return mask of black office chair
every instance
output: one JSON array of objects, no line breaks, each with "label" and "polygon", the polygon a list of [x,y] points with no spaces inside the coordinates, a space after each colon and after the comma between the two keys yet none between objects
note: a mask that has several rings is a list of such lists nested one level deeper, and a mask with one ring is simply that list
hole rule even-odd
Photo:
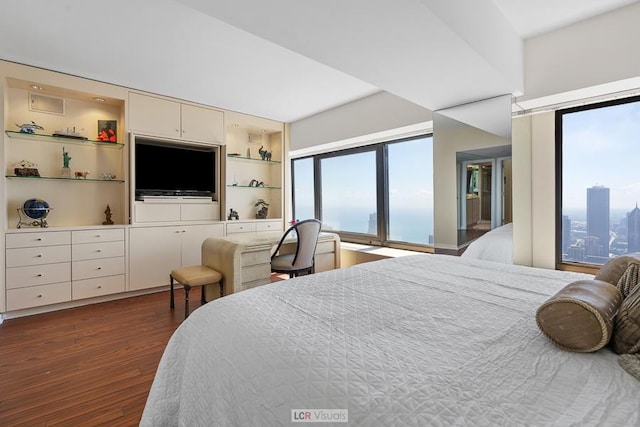
[{"label": "black office chair", "polygon": [[[298,222],[293,225],[284,233],[271,257],[271,271],[277,273],[288,273],[290,278],[296,277],[302,273],[313,273],[314,259],[318,238],[322,223],[316,219],[307,219]],[[283,243],[289,234],[294,231],[297,233],[296,249],[294,253],[279,254],[280,250]]]}]

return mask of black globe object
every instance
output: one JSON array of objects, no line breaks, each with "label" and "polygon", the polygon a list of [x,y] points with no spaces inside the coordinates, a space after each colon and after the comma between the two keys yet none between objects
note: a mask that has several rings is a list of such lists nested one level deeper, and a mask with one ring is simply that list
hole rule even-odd
[{"label": "black globe object", "polygon": [[34,219],[40,219],[44,217],[49,213],[50,207],[48,203],[41,199],[33,198],[24,202],[23,207],[23,211],[29,218]]}]

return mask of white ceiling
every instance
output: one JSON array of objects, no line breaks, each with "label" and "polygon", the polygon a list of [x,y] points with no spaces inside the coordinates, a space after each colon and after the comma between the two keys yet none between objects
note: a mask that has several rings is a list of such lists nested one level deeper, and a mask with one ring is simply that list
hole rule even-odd
[{"label": "white ceiling", "polygon": [[298,0],[237,0],[233,1],[173,0],[3,0],[0,4],[0,58],[124,86],[287,122],[291,122],[383,90],[433,110],[523,90],[522,38],[536,35],[635,2],[627,0],[331,0],[320,2],[302,2]]}]

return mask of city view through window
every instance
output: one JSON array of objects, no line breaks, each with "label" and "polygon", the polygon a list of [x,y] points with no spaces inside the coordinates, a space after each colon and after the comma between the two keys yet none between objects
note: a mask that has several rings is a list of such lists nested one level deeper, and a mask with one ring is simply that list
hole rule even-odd
[{"label": "city view through window", "polygon": [[640,98],[634,98],[620,101],[614,105],[587,107],[560,112],[562,119],[562,208],[561,239],[562,261],[595,264],[604,264],[610,257],[640,251],[640,170],[637,165],[640,152]]}]

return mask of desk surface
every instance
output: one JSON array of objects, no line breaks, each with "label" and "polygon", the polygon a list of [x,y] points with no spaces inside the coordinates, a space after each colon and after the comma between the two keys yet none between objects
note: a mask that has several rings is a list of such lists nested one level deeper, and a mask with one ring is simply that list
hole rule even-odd
[{"label": "desk surface", "polygon": [[[245,233],[240,233],[228,235],[222,239],[249,247],[255,246],[272,245],[276,245],[280,240],[284,232],[278,232]],[[335,233],[321,232],[318,241],[334,239]],[[284,242],[295,242],[296,240],[295,233],[291,233]]]}]

